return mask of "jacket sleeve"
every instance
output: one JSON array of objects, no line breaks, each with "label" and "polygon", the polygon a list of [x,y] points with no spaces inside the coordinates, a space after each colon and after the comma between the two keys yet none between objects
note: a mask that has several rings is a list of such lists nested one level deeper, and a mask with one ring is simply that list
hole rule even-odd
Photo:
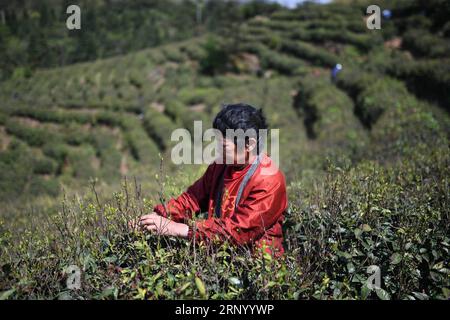
[{"label": "jacket sleeve", "polygon": [[216,238],[222,241],[227,240],[240,245],[247,245],[261,237],[280,217],[286,209],[287,205],[287,200],[286,189],[284,179],[277,179],[272,181],[261,183],[255,186],[245,201],[243,201],[229,217],[220,219],[215,217],[202,220],[196,221],[190,237],[198,240],[210,240]]},{"label": "jacket sleeve", "polygon": [[213,178],[214,164],[210,164],[203,176],[199,178],[199,179],[177,198],[173,198],[166,202],[165,205],[159,204],[154,207],[153,211],[162,216],[170,219],[176,222],[186,222],[192,219],[192,212],[196,212],[205,211],[207,207],[211,183],[211,179]]}]

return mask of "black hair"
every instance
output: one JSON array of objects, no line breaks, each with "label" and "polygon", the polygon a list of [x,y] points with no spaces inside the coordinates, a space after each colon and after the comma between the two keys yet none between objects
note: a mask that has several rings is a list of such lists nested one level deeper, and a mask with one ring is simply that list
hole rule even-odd
[{"label": "black hair", "polygon": [[[244,131],[251,129],[255,129],[257,136],[257,153],[258,155],[263,146],[259,136],[259,129],[268,129],[267,121],[263,113],[261,108],[258,109],[248,104],[242,103],[238,103],[236,104],[225,104],[216,116],[213,122],[213,128],[219,130],[225,138],[226,136],[226,130],[231,129],[235,130],[240,129]],[[235,144],[237,142],[235,138]]]}]

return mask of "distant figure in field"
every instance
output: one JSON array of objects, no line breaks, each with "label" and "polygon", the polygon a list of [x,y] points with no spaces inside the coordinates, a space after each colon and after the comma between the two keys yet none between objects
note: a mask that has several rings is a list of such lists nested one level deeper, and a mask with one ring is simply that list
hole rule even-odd
[{"label": "distant figure in field", "polygon": [[[228,104],[217,114],[213,122],[213,128],[219,130],[222,138],[218,142],[221,155],[207,168],[203,176],[178,197],[171,199],[166,203],[154,206],[152,213],[140,217],[138,224],[143,230],[205,242],[213,239],[228,240],[235,244],[249,247],[254,254],[256,248],[263,248],[268,253],[277,258],[282,257],[284,252],[282,226],[288,203],[284,175],[269,156],[262,151],[262,145],[259,133],[259,129],[267,129],[267,123],[261,109],[258,110],[247,104]],[[239,129],[246,130],[254,129],[257,133],[256,137],[238,135],[231,139],[227,138],[230,131]],[[208,218],[200,220],[192,220],[192,212],[208,212]],[[238,148],[242,143],[243,148]]]},{"label": "distant figure in field", "polygon": [[331,81],[334,82],[335,82],[337,75],[342,69],[342,65],[340,64],[336,64],[333,68],[331,72]]}]

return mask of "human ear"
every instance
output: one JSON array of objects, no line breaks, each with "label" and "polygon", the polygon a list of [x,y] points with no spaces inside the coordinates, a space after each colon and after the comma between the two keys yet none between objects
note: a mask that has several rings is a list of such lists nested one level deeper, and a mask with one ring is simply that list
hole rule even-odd
[{"label": "human ear", "polygon": [[249,138],[249,139],[246,146],[248,152],[252,152],[250,151],[256,150],[257,142],[258,141],[254,138]]}]

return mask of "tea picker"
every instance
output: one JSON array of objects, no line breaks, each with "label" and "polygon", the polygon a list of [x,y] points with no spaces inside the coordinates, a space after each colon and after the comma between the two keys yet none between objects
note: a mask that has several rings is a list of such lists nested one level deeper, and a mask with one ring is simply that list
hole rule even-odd
[{"label": "tea picker", "polygon": [[331,81],[334,82],[335,82],[336,77],[338,73],[342,70],[342,65],[338,63],[338,64],[335,65],[331,71]]},{"label": "tea picker", "polygon": [[387,20],[391,18],[392,14],[391,10],[387,9],[386,9],[382,11],[383,17]]}]

